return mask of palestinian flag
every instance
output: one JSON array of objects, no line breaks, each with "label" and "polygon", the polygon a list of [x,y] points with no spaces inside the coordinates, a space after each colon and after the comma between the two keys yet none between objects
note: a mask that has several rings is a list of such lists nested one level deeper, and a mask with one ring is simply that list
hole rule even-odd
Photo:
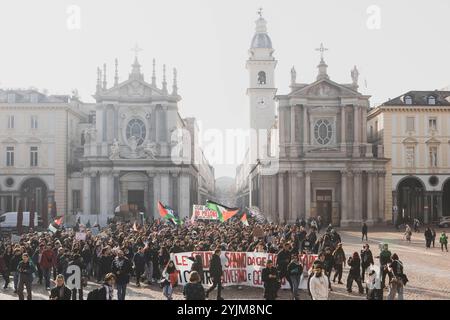
[{"label": "palestinian flag", "polygon": [[174,210],[168,206],[163,205],[159,200],[158,202],[158,209],[161,217],[168,220],[173,222],[176,225],[181,225],[182,223],[181,219],[179,218],[178,214],[176,214]]},{"label": "palestinian flag", "polygon": [[206,207],[217,212],[219,216],[219,221],[224,222],[236,215],[239,211],[241,209],[237,208],[230,208],[218,203],[208,200],[207,199]]},{"label": "palestinian flag", "polygon": [[247,217],[246,213],[243,213],[243,214],[240,220],[241,220],[241,221],[244,225],[244,226],[248,227],[249,225],[247,218]]},{"label": "palestinian flag", "polygon": [[63,222],[63,216],[62,216],[58,218],[57,218],[51,223],[49,224],[48,229],[50,232],[55,233],[56,233],[61,226]]}]

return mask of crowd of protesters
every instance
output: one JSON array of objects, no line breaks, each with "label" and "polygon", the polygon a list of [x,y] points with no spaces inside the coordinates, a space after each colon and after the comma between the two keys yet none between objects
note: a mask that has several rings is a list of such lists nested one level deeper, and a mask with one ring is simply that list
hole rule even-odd
[{"label": "crowd of protesters", "polygon": [[[4,289],[8,287],[12,279],[12,285],[20,300],[24,298],[23,291],[26,287],[27,299],[32,299],[33,280],[48,290],[50,299],[83,299],[83,289],[90,280],[102,285],[88,294],[88,299],[99,300],[112,300],[115,287],[118,300],[125,300],[128,283],[133,280],[137,286],[159,284],[168,300],[172,299],[173,290],[178,284],[178,271],[170,257],[172,253],[199,251],[215,251],[210,263],[209,274],[212,284],[207,290],[203,289],[202,281],[204,272],[201,256],[194,257],[189,282],[182,290],[187,300],[207,299],[212,291],[216,289],[217,299],[222,299],[222,266],[220,258],[221,251],[266,252],[276,254],[276,261],[268,261],[262,272],[265,299],[276,299],[283,278],[289,283],[292,299],[299,299],[299,285],[303,277],[307,274],[308,292],[313,300],[327,299],[333,285],[342,285],[343,270],[347,265],[349,269],[346,285],[347,291],[352,293],[353,281],[357,285],[359,294],[366,294],[369,299],[382,299],[386,276],[389,276],[389,299],[393,299],[396,293],[402,300],[405,281],[403,277],[403,267],[396,254],[391,254],[386,245],[379,254],[379,267],[375,267],[374,257],[366,243],[360,253],[355,252],[347,259],[340,236],[330,224],[325,229],[319,217],[308,221],[300,220],[291,225],[270,223],[258,224],[250,218],[250,226],[245,226],[238,220],[219,223],[198,221],[194,224],[187,223],[182,226],[177,226],[165,220],[157,220],[137,226],[130,223],[112,222],[102,229],[97,226],[90,228],[78,225],[73,229],[61,229],[54,232],[30,232],[22,235],[19,242],[11,243],[7,240],[0,242],[0,271],[5,282]],[[68,289],[64,281],[68,278],[67,270],[70,265],[79,266],[82,276],[82,285],[80,289]],[[310,269],[306,271],[298,256],[305,253],[317,254],[318,258]],[[85,240],[75,238],[80,228],[84,229]],[[257,224],[263,233],[256,237],[253,230]],[[363,225],[363,234],[367,238],[367,226]],[[366,272],[368,277],[365,283]]]}]

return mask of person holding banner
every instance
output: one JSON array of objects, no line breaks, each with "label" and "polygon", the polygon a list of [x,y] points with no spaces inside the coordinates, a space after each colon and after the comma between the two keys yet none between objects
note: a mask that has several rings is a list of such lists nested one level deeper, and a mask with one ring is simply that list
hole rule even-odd
[{"label": "person holding banner", "polygon": [[221,261],[220,257],[221,253],[221,248],[216,248],[210,262],[210,269],[209,267],[210,276],[212,279],[212,285],[206,292],[206,297],[208,298],[210,292],[214,290],[217,286],[217,300],[224,300],[221,296],[222,285],[221,281],[222,273],[223,273]]},{"label": "person holding banner", "polygon": [[278,291],[280,288],[280,279],[278,270],[273,265],[273,260],[267,260],[266,267],[262,271],[262,275],[261,277],[264,284],[264,298],[267,300],[276,300]]}]

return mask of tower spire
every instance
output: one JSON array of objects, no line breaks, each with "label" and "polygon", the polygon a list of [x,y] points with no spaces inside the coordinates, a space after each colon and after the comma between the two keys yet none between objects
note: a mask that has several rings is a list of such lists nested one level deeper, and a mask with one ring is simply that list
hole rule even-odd
[{"label": "tower spire", "polygon": [[329,79],[329,77],[327,73],[327,68],[329,66],[325,63],[323,53],[324,55],[324,52],[329,50],[329,49],[324,47],[323,44],[324,43],[321,43],[319,48],[316,48],[315,50],[320,52],[321,60],[318,66],[319,72],[317,78],[317,80],[324,79]]},{"label": "tower spire", "polygon": [[152,86],[156,87],[156,77],[155,62],[155,58],[153,58],[153,62],[152,63],[153,67],[152,74]]},{"label": "tower spire", "polygon": [[143,80],[143,75],[141,74],[140,67],[141,67],[138,61],[138,52],[141,51],[142,51],[142,49],[138,47],[137,43],[133,49],[132,47],[132,51],[134,51],[135,55],[134,63],[133,63],[132,67],[132,71],[130,75],[130,78]]},{"label": "tower spire", "polygon": [[114,86],[117,86],[118,84],[118,60],[116,57],[115,62],[115,73],[114,82]]},{"label": "tower spire", "polygon": [[103,66],[103,90],[106,90],[107,86],[106,75],[106,63],[104,63]]},{"label": "tower spire", "polygon": [[172,95],[176,95],[178,94],[177,81],[177,69],[175,68],[173,68],[173,86]]},{"label": "tower spire", "polygon": [[167,65],[163,64],[163,74],[162,89],[165,94],[167,94],[168,91],[167,90],[166,73],[166,66]]},{"label": "tower spire", "polygon": [[102,87],[101,84],[101,68],[99,67],[97,67],[97,80],[96,91],[99,92],[100,92]]}]

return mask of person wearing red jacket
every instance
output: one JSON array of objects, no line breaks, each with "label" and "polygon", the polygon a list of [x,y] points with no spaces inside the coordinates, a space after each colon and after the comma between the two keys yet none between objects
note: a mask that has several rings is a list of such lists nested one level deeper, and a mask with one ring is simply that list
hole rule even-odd
[{"label": "person wearing red jacket", "polygon": [[50,245],[47,245],[45,249],[42,253],[42,256],[40,262],[40,267],[42,271],[44,277],[46,289],[50,291],[50,282],[51,272],[52,268],[56,265],[56,257],[54,252]]}]

